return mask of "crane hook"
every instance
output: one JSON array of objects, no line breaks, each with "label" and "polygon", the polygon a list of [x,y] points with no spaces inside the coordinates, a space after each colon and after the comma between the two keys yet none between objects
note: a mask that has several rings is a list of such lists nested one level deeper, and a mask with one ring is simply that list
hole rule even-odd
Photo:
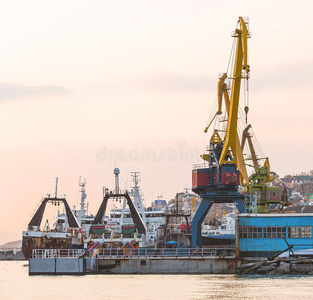
[{"label": "crane hook", "polygon": [[246,120],[246,124],[247,124],[247,120],[249,108],[248,106],[245,106],[244,110],[246,115],[245,122]]}]

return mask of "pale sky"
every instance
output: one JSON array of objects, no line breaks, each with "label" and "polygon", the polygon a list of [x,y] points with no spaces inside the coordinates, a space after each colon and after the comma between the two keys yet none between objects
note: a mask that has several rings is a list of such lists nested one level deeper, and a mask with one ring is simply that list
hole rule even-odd
[{"label": "pale sky", "polygon": [[55,177],[59,176],[59,193],[66,193],[70,205],[77,205],[79,197],[77,181],[80,175],[87,178],[87,197],[92,212],[96,213],[102,199],[102,186],[114,188],[113,170],[116,164],[121,170],[121,187],[129,187],[130,171],[141,171],[141,187],[148,204],[160,194],[168,201],[191,184],[192,165],[202,161],[191,156],[201,154],[210,136],[203,133],[216,100],[218,75],[226,71],[233,40],[230,33],[235,30],[239,16],[249,17],[252,35],[248,47],[249,63],[251,67],[249,120],[264,152],[270,159],[272,169],[281,176],[313,169],[312,149],[313,107],[311,86],[313,82],[313,35],[312,2],[298,0],[293,6],[284,1],[165,1],[110,0],[92,1],[9,0],[0,3],[0,87],[2,216],[0,220],[0,244],[21,238],[21,231],[26,229],[37,205],[47,193],[53,193]]}]

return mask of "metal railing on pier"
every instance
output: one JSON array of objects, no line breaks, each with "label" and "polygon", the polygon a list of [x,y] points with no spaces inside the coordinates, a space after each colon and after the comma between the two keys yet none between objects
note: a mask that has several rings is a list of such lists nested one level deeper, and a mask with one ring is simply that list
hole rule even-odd
[{"label": "metal railing on pier", "polygon": [[0,260],[24,260],[25,258],[22,252],[22,248],[20,247],[4,247],[0,248]]},{"label": "metal railing on pier", "polygon": [[85,250],[83,249],[33,249],[32,256],[32,258],[76,258],[83,257],[85,253]]},{"label": "metal railing on pier", "polygon": [[14,255],[19,253],[23,250],[22,249],[21,247],[1,247],[0,250],[0,255],[10,254]]},{"label": "metal railing on pier", "polygon": [[190,259],[205,258],[210,258],[217,257],[221,258],[229,256],[232,257],[235,255],[235,248],[156,248],[158,249],[151,248],[129,249],[109,249],[96,249],[91,252],[91,256],[97,256],[101,259],[140,259],[147,258],[166,259],[173,258],[182,259],[186,258]]}]

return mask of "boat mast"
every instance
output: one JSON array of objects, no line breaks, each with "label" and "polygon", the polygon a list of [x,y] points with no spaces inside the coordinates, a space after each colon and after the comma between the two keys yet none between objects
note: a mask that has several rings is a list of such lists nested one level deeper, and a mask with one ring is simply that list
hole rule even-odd
[{"label": "boat mast", "polygon": [[81,177],[80,175],[79,182],[79,186],[82,188],[80,189],[81,195],[80,210],[78,212],[78,217],[80,224],[81,222],[81,218],[85,216],[85,200],[87,196],[85,190],[86,183],[86,179],[85,178],[83,182],[81,181]]},{"label": "boat mast", "polygon": [[119,186],[119,176],[120,172],[119,168],[115,168],[114,170],[115,180],[115,189],[114,193],[117,194],[119,194],[120,191]]},{"label": "boat mast", "polygon": [[55,198],[57,198],[58,182],[58,177],[56,177],[56,181],[55,192]]},{"label": "boat mast", "polygon": [[134,182],[134,186],[132,188],[134,199],[134,203],[137,207],[142,216],[142,218],[145,224],[146,224],[146,218],[144,206],[143,201],[141,198],[139,187],[138,183],[141,181],[139,176],[140,174],[140,172],[131,172],[132,181]]}]

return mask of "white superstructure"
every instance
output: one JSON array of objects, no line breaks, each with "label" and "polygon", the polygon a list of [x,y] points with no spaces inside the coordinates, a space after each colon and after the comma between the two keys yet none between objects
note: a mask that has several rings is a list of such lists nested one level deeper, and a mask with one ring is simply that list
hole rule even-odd
[{"label": "white superstructure", "polygon": [[[80,205],[80,209],[76,210],[74,205],[74,209],[72,211],[81,227],[84,233],[88,236],[89,234],[89,230],[94,219],[94,216],[88,212],[88,202],[85,201],[87,197],[85,186],[86,186],[86,179],[83,180],[85,181],[81,181],[81,176],[78,183],[81,188],[80,190],[81,194]],[[58,211],[54,227],[55,231],[60,232],[62,231],[65,232],[68,230],[68,224],[66,215],[64,211],[61,214],[59,210]]]},{"label": "white superstructure", "polygon": [[227,204],[227,206],[232,207],[233,211],[229,213],[224,215],[220,222],[220,225],[216,226],[217,225],[204,224],[202,228],[202,236],[208,236],[231,235],[235,235],[235,228],[236,212],[235,214],[236,209],[234,204]]},{"label": "white superstructure", "polygon": [[[146,240],[147,243],[152,245],[157,238],[160,226],[165,225],[164,210],[156,208],[149,207],[145,207],[143,196],[139,188],[139,183],[140,179],[139,176],[140,172],[131,172],[132,180],[133,184],[132,189],[128,193],[131,197],[147,229]],[[124,198],[122,208],[120,209],[114,206],[110,211],[108,217],[108,226],[117,232],[121,233],[123,225],[125,226],[134,224],[129,208],[126,207],[126,200]]]}]

